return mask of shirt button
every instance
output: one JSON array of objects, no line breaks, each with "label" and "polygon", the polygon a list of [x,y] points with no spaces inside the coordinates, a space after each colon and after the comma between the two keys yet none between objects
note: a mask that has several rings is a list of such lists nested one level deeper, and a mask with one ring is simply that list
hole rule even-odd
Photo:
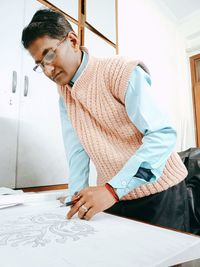
[{"label": "shirt button", "polygon": [[122,181],[122,185],[125,186],[126,186],[127,182],[126,184],[126,181]]},{"label": "shirt button", "polygon": [[124,189],[125,193],[129,193],[129,189],[127,188]]}]

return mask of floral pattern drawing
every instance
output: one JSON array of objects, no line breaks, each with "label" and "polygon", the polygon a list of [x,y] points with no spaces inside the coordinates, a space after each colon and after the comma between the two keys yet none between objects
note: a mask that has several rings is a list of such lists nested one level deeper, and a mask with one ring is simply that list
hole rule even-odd
[{"label": "floral pattern drawing", "polygon": [[19,217],[15,220],[7,221],[0,225],[0,246],[4,246],[9,245],[13,247],[28,245],[33,247],[44,246],[54,241],[58,243],[65,243],[69,239],[76,241],[82,237],[86,237],[96,232],[93,227],[88,224],[84,221],[70,220],[63,219],[62,215],[50,213],[45,213],[45,214],[23,217]]}]

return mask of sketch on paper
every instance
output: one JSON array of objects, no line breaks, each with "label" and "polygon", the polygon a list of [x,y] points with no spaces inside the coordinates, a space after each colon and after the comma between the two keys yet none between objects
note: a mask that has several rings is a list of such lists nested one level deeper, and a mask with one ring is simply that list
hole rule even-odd
[{"label": "sketch on paper", "polygon": [[0,225],[0,246],[5,246],[9,245],[13,247],[16,247],[20,245],[28,245],[34,247],[45,246],[53,241],[59,243],[65,243],[69,239],[76,241],[82,237],[86,237],[91,234],[94,234],[95,232],[94,228],[85,222],[84,221],[70,220],[63,219],[62,215],[50,213],[44,213],[46,214],[35,215],[23,217],[19,217],[15,220],[7,221]]}]

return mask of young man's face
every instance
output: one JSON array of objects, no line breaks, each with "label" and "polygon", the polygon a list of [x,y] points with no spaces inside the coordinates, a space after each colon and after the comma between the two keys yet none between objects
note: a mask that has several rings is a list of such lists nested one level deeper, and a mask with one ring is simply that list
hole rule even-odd
[{"label": "young man's face", "polygon": [[[59,85],[64,85],[68,84],[73,77],[81,62],[81,52],[79,48],[77,36],[71,31],[66,38],[62,40],[54,39],[46,35],[38,38],[33,41],[28,48],[28,50],[34,59],[36,63],[41,63],[44,67],[44,74]],[[48,61],[48,55],[46,61],[44,57],[49,50],[51,54],[55,53],[52,61]]]}]

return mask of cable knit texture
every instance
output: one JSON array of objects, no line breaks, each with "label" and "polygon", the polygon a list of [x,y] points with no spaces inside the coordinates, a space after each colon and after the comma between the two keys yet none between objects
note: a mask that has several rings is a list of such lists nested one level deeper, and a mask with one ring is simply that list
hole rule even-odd
[{"label": "cable knit texture", "polygon": [[[59,88],[60,94],[64,97],[71,122],[79,137],[81,143],[96,167],[97,173],[97,184],[101,185],[107,182],[120,171],[123,166],[142,144],[142,135],[130,120],[125,109],[125,95],[128,84],[129,78],[134,68],[139,64],[145,71],[149,72],[141,61],[133,61],[117,56],[116,57],[99,59],[92,57],[89,58],[89,62],[79,78],[77,80],[72,88],[69,85]],[[122,200],[136,199],[163,191],[181,182],[187,176],[187,171],[178,154],[173,152],[167,161],[162,175],[157,181],[140,186],[124,196]]]}]

